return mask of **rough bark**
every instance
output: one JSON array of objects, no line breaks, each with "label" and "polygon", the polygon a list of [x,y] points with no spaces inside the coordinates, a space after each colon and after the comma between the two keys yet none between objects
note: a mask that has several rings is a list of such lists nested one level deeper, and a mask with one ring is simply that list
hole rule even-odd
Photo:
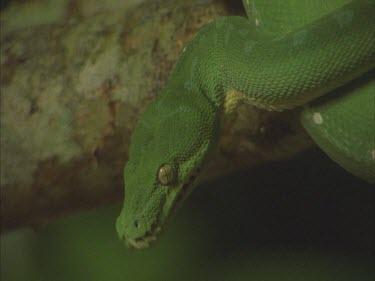
[{"label": "rough bark", "polygon": [[[245,14],[242,10],[224,1],[203,0],[185,1],[150,1],[138,4],[133,1],[121,1],[110,3],[103,1],[56,1],[15,2],[2,10],[1,19],[1,214],[2,230],[44,223],[64,214],[123,200],[123,167],[127,160],[131,134],[134,129],[139,114],[158,93],[165,82],[181,50],[201,26],[221,16],[229,14]],[[220,143],[203,175],[205,179],[220,176],[235,170],[249,168],[257,164],[287,158],[310,146],[311,142],[299,124],[297,111],[279,113],[264,111],[242,103],[234,112],[224,117]]]}]

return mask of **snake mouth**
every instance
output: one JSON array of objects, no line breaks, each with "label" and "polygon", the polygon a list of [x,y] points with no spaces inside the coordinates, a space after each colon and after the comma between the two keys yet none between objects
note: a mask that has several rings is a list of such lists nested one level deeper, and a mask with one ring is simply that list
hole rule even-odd
[{"label": "snake mouth", "polygon": [[157,236],[160,232],[162,227],[158,224],[156,224],[152,226],[151,230],[146,232],[144,236],[137,238],[133,239],[129,238],[126,239],[126,243],[129,248],[140,249],[144,249],[148,248],[157,240]]},{"label": "snake mouth", "polygon": [[[136,249],[144,249],[148,248],[153,245],[162,229],[160,223],[155,223],[151,228],[151,230],[147,231],[142,237],[132,238],[126,237],[126,244],[129,248]],[[178,208],[182,205],[183,201],[187,198],[190,193],[192,189],[191,186],[193,186],[195,182],[197,177],[200,173],[200,169],[198,167],[192,174],[189,178],[182,186],[180,191],[175,200],[171,209],[169,217],[175,214]]]},{"label": "snake mouth", "polygon": [[196,169],[191,175],[185,183],[183,184],[181,189],[175,200],[175,201],[171,209],[171,215],[175,215],[176,212],[188,196],[192,190],[192,188],[190,187],[194,186],[195,182],[201,171],[201,169],[200,168],[196,168]]}]

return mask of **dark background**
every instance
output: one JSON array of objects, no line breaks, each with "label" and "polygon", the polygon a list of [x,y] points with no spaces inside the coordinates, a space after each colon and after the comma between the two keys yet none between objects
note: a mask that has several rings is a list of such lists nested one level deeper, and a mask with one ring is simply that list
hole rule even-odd
[{"label": "dark background", "polygon": [[290,161],[269,164],[247,171],[239,172],[197,188],[174,219],[166,228],[153,248],[143,251],[137,251],[126,249],[118,239],[115,230],[115,220],[121,209],[121,204],[71,216],[35,230],[22,230],[1,236],[1,281],[34,280],[129,280],[133,281],[168,280],[310,280],[318,281],[374,280],[374,187],[348,174],[317,149],[299,155]]}]

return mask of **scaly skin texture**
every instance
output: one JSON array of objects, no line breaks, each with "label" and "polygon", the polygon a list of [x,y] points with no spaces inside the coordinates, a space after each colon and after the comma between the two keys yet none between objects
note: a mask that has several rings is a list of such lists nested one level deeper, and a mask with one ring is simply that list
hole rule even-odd
[{"label": "scaly skin texture", "polygon": [[[210,150],[215,146],[218,137],[220,114],[233,108],[237,101],[242,100],[268,110],[282,110],[301,106],[345,84],[373,69],[374,53],[374,2],[362,0],[352,1],[340,0],[332,1],[327,5],[316,5],[317,1],[301,0],[277,1],[244,0],[244,5],[251,20],[239,17],[225,17],[205,26],[185,49],[167,83],[157,99],[151,103],[142,115],[132,138],[129,161],[125,169],[125,198],[124,207],[117,221],[117,230],[121,239],[125,239],[129,247],[146,248],[153,241],[167,219],[191,191]],[[373,96],[373,85],[367,79],[359,89],[349,89],[344,98],[322,106],[313,104],[302,111],[302,121],[312,136],[333,159],[355,174],[374,182],[374,133],[371,129],[373,125],[373,109],[368,105],[364,114],[355,115]],[[351,113],[352,123],[342,122],[339,116],[347,116]],[[358,138],[361,144],[358,148]],[[353,137],[358,132],[358,137]]]}]

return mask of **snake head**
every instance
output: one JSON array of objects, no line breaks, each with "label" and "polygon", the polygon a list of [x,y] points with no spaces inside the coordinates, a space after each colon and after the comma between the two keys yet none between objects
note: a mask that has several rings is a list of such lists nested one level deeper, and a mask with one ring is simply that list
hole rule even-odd
[{"label": "snake head", "polygon": [[129,247],[140,249],[149,247],[163,227],[165,222],[186,197],[191,190],[205,158],[213,138],[214,129],[213,122],[213,111],[209,102],[202,97],[194,98],[182,103],[176,100],[182,98],[175,94],[163,93],[158,99],[150,104],[140,118],[132,138],[129,159],[124,171],[125,185],[125,192],[124,207],[117,221],[116,227],[120,238],[124,240]]}]

